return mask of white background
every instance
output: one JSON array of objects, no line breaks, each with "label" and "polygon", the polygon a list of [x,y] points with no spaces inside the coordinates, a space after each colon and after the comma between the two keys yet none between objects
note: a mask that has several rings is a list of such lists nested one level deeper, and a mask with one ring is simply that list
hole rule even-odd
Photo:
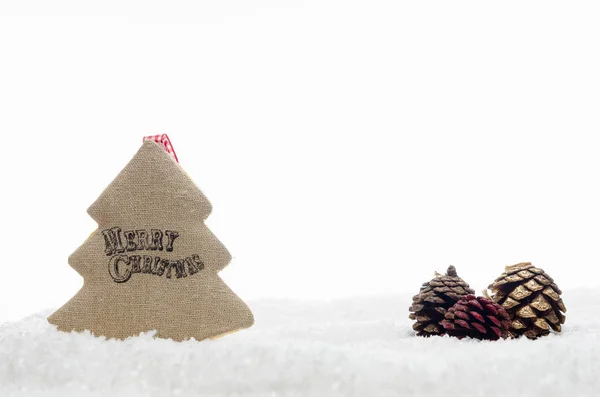
[{"label": "white background", "polygon": [[[137,151],[143,135],[168,132],[184,168],[214,204],[207,224],[229,249],[235,259],[220,275],[247,301],[260,297],[327,298],[355,295],[416,292],[421,283],[451,264],[479,292],[510,264],[528,260],[548,271],[563,289],[600,286],[600,209],[598,137],[600,125],[600,9],[597,2],[513,1],[260,1],[229,0],[216,2],[126,0],[97,2],[61,1],[0,1],[0,38],[1,226],[0,320],[14,320],[43,308],[56,308],[70,298],[82,284],[82,279],[67,263],[67,258],[97,226],[85,210]],[[404,318],[408,308],[398,307],[398,318]]]}]

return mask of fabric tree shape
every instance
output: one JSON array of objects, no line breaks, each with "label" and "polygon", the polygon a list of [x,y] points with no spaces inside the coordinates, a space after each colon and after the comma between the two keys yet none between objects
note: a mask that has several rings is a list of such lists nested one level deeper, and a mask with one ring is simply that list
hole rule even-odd
[{"label": "fabric tree shape", "polygon": [[49,317],[48,321],[63,331],[77,331],[90,330],[93,334],[122,339],[149,330],[157,330],[157,337],[170,338],[178,341],[191,338],[199,340],[215,337],[249,327],[253,324],[253,315],[244,302],[232,292],[217,274],[231,261],[230,253],[203,223],[213,207],[181,167],[159,144],[149,140],[144,143],[135,156],[89,208],[88,213],[98,224],[98,228],[69,258],[69,264],[84,277],[84,285],[74,297]]}]

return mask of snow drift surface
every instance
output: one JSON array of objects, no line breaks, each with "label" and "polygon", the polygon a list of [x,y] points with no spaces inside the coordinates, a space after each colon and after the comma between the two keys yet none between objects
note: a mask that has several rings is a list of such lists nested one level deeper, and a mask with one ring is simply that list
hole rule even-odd
[{"label": "snow drift surface", "polygon": [[0,396],[347,396],[565,396],[598,396],[600,392],[600,290],[574,291],[563,294],[568,311],[563,334],[551,336],[535,341],[524,339],[494,342],[452,339],[448,337],[422,338],[413,336],[407,309],[411,301],[409,296],[355,298],[330,302],[258,301],[251,304],[256,317],[256,324],[253,328],[213,341],[176,343],[169,340],[154,339],[150,333],[123,341],[101,339],[90,335],[59,332],[45,320],[46,312],[15,323],[5,323],[0,326]]}]

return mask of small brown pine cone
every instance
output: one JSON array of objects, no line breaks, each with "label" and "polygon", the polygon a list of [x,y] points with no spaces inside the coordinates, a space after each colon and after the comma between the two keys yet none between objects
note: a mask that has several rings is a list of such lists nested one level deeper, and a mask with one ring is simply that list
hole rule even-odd
[{"label": "small brown pine cone", "polygon": [[488,287],[492,293],[491,297],[493,301],[499,303],[511,317],[510,330],[510,337],[517,337],[524,335],[531,340],[549,334],[551,329],[557,332],[561,332],[561,324],[564,324],[566,308],[560,296],[562,292],[551,277],[541,269],[537,268],[530,263],[526,262],[506,267],[505,271]]},{"label": "small brown pine cone", "polygon": [[476,297],[473,295],[468,295],[459,301],[449,309],[445,315],[445,319],[440,323],[445,329],[448,334],[460,338],[469,337],[477,339],[495,340],[508,337],[509,321],[510,317],[502,307],[496,303],[484,297]]},{"label": "small brown pine cone", "polygon": [[445,275],[438,274],[430,281],[423,284],[418,294],[413,297],[413,303],[409,309],[410,313],[409,318],[415,321],[413,328],[419,336],[441,335],[445,332],[444,328],[438,323],[443,320],[446,312],[453,305],[461,298],[474,292],[464,280],[457,275],[456,270],[454,266],[450,266]]}]

